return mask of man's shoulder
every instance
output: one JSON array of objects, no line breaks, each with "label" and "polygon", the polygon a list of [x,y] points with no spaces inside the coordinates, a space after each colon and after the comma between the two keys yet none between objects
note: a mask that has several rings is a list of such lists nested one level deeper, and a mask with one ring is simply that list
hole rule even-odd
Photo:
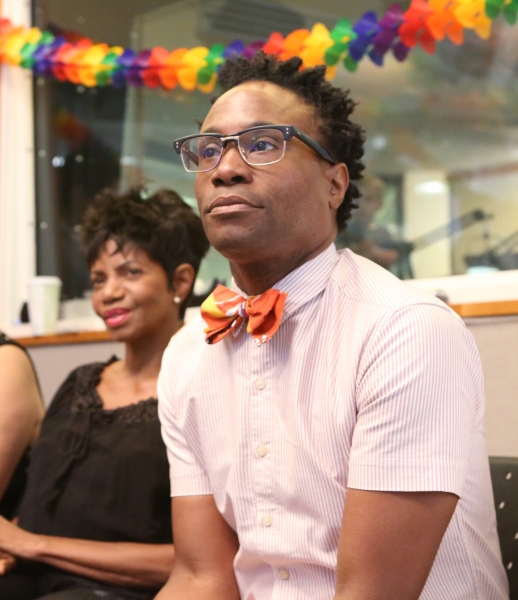
[{"label": "man's shoulder", "polygon": [[171,397],[173,393],[187,389],[192,379],[196,377],[196,372],[200,361],[207,346],[204,333],[205,324],[199,314],[182,327],[171,339],[163,355],[159,383],[159,401],[161,388],[167,397]]},{"label": "man's shoulder", "polygon": [[348,249],[340,252],[340,257],[331,279],[339,294],[343,298],[359,304],[377,306],[384,311],[394,312],[407,307],[423,305],[434,306],[441,310],[455,314],[447,305],[433,295],[418,289],[401,280],[385,269],[368,259],[358,255]]},{"label": "man's shoulder", "polygon": [[180,359],[191,360],[194,355],[204,350],[206,346],[204,330],[206,326],[199,313],[187,322],[171,339],[165,351],[164,356],[174,355],[175,362]]}]

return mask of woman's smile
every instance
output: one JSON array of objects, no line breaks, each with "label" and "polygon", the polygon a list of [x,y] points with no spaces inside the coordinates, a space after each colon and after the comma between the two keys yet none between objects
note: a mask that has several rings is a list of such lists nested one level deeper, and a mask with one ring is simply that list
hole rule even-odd
[{"label": "woman's smile", "polygon": [[108,327],[113,328],[119,327],[125,323],[129,317],[131,312],[130,309],[119,308],[115,308],[107,311],[103,314],[103,318],[105,322]]}]

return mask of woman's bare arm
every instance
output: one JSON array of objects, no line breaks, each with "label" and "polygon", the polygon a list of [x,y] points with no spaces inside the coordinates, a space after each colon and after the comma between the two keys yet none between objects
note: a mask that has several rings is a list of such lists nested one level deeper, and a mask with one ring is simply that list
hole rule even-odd
[{"label": "woman's bare arm", "polygon": [[17,557],[46,563],[76,574],[121,586],[134,587],[160,587],[166,582],[172,570],[174,559],[174,544],[148,544],[125,542],[105,542],[32,534],[0,517],[0,549]]},{"label": "woman's bare arm", "polygon": [[29,359],[21,349],[13,345],[2,345],[0,351],[0,498],[2,498],[17,465],[25,449],[30,445],[37,435],[44,411],[35,375]]}]

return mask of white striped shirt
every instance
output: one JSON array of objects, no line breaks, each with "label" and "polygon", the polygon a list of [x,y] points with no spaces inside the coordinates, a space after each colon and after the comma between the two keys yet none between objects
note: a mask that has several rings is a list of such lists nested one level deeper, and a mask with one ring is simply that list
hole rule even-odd
[{"label": "white striped shirt", "polygon": [[163,434],[169,453],[172,496],[212,494],[225,521],[238,533],[240,547],[234,565],[242,600],[330,600],[334,597],[338,542],[347,488],[386,491],[444,491],[460,496],[420,600],[502,600],[507,598],[507,581],[500,557],[483,425],[484,406],[482,373],[476,348],[461,319],[440,301],[406,285],[381,268],[347,250],[339,254],[332,246],[273,286],[288,294],[280,329],[267,344],[258,347],[244,325],[213,346],[205,344],[201,317],[190,322],[174,337],[165,353],[159,383],[159,408]]}]

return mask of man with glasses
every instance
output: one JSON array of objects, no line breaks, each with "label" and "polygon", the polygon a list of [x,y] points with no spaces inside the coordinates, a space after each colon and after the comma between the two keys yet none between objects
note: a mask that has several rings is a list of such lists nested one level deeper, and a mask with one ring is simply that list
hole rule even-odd
[{"label": "man with glasses", "polygon": [[323,66],[300,71],[300,58],[282,62],[259,53],[250,61],[241,57],[227,62],[219,74],[222,89],[197,134],[174,141],[186,170],[196,173],[195,189],[202,220],[211,244],[230,261],[233,277],[232,290],[219,286],[203,304],[200,317],[191,321],[173,338],[164,358],[159,383],[160,417],[170,459],[175,562],[170,580],[159,595],[159,600],[339,600],[430,600],[505,599],[506,579],[500,559],[484,437],[482,379],[476,347],[461,320],[437,299],[412,289],[375,264],[347,250],[338,254],[332,242],[349,219],[362,169],[363,131],[349,119],[354,107],[348,93],[327,83]]}]

